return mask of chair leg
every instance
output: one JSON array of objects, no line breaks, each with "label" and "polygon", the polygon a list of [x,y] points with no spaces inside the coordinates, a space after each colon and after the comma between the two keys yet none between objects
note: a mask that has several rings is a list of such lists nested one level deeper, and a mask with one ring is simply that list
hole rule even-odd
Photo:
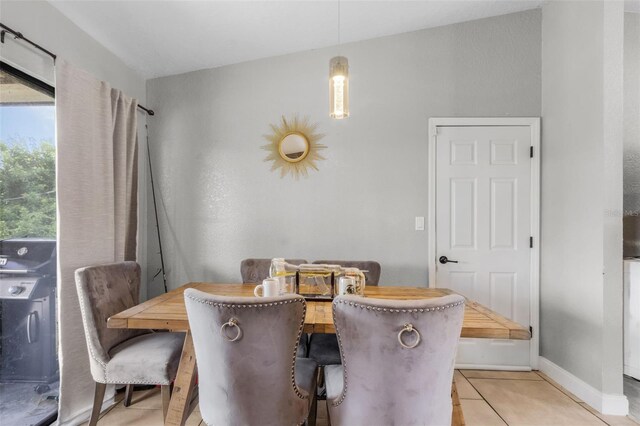
[{"label": "chair leg", "polygon": [[[310,408],[306,424],[308,426],[315,426],[316,424],[317,412],[317,392],[312,392],[314,393],[309,397],[313,399],[311,401]],[[315,385],[311,388],[315,390],[317,389],[316,383],[313,384]]]},{"label": "chair leg", "polygon": [[135,386],[131,384],[127,384],[125,390],[125,395],[123,403],[124,407],[129,407],[131,404],[134,387]]},{"label": "chair leg", "polygon": [[308,426],[316,426],[317,412],[317,397],[314,396],[311,405],[309,413],[306,424]]},{"label": "chair leg", "polygon": [[325,384],[324,375],[324,366],[318,366],[317,387],[317,399],[320,400],[326,400],[326,388],[324,388]]},{"label": "chair leg", "polygon": [[89,426],[96,426],[100,415],[106,389],[106,384],[95,382],[95,388],[94,399],[92,411],[89,423]]},{"label": "chair leg", "polygon": [[161,388],[161,394],[163,413],[163,418],[166,419],[166,417],[168,410],[171,397],[172,389],[172,385],[162,385]]},{"label": "chair leg", "polygon": [[324,386],[324,366],[318,366],[318,378],[317,383],[318,387],[320,387]]}]

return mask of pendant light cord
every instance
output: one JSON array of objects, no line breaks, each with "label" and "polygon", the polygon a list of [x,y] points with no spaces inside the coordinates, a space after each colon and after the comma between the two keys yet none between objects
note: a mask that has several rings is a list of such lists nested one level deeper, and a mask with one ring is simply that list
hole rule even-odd
[{"label": "pendant light cord", "polygon": [[338,6],[337,10],[338,22],[338,44],[340,47],[341,41],[341,4],[340,0],[338,0],[337,4]]}]

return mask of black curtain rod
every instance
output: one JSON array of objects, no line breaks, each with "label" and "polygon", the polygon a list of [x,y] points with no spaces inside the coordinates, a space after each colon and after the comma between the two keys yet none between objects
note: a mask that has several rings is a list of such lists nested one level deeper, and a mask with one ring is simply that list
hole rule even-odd
[{"label": "black curtain rod", "polygon": [[0,42],[4,44],[5,34],[8,32],[14,35],[15,40],[19,40],[17,39],[23,40],[32,46],[42,51],[52,57],[55,63],[57,56],[48,50],[28,39],[23,36],[22,33],[16,31],[1,23],[0,24],[1,29],[2,27],[2,31],[0,31]]},{"label": "black curtain rod", "polygon": [[[5,37],[6,33],[12,34],[16,40],[22,40],[29,44],[35,48],[45,53],[51,57],[55,63],[57,55],[39,45],[27,38],[23,36],[23,34],[12,29],[4,24],[0,23],[0,27],[3,29],[0,32],[0,43],[4,44]],[[137,106],[147,114],[150,116],[154,116],[155,115],[154,111],[143,106],[138,104]]]},{"label": "black curtain rod", "polygon": [[137,107],[144,111],[144,112],[150,116],[154,116],[155,114],[155,112],[154,111],[143,106],[139,104],[138,103]]}]

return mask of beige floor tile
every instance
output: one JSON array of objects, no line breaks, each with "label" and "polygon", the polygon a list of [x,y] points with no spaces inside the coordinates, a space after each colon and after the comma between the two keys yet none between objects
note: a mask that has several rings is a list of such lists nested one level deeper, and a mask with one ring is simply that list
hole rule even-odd
[{"label": "beige floor tile", "polygon": [[199,408],[199,404],[190,415],[185,423],[185,426],[198,426],[202,424],[204,425]]},{"label": "beige floor tile", "polygon": [[537,374],[550,383],[555,387],[564,393],[575,401],[575,402],[582,403],[583,401],[579,398],[570,392],[568,391],[541,371],[536,371]]},{"label": "beige floor tile", "polygon": [[506,426],[504,422],[492,408],[483,400],[465,399],[467,400],[461,400],[462,410],[466,426]]},{"label": "beige floor tile", "polygon": [[459,370],[467,379],[474,378],[501,379],[533,380],[543,381],[543,380],[539,375],[532,371],[501,371],[479,370]]},{"label": "beige floor tile", "polygon": [[[640,425],[628,417],[620,416],[603,416],[584,403],[580,404],[576,403],[577,398],[541,373],[465,370],[454,373],[467,426],[505,425],[503,418],[510,426],[525,425],[585,425],[636,426]],[[101,414],[100,426],[163,426],[160,393],[159,389],[134,392],[132,407],[124,408],[121,402],[122,397],[119,393],[116,398],[119,402]],[[326,401],[318,401],[317,426],[328,426],[326,407]],[[186,422],[186,426],[204,426],[198,406]]]},{"label": "beige floor tile", "polygon": [[104,426],[162,426],[163,420],[162,410],[158,409],[135,409],[135,408],[119,406],[112,410],[100,420],[99,425]]},{"label": "beige floor tile", "polygon": [[470,382],[490,405],[510,426],[527,425],[601,425],[606,424],[552,385],[544,380],[507,380],[470,378]]},{"label": "beige floor tile", "polygon": [[115,403],[110,407],[105,410],[100,414],[100,418],[104,417],[109,412],[117,407],[122,405],[121,399],[120,401],[119,401]]},{"label": "beige floor tile", "polygon": [[[117,402],[110,407],[100,413],[99,419],[101,419],[105,417],[108,413],[117,407],[122,405],[121,402],[122,398],[117,398],[117,394],[116,396],[116,400]],[[81,424],[81,426],[86,426],[88,425],[88,421],[86,422]]]},{"label": "beige floor tile", "polygon": [[477,392],[464,376],[457,370],[454,373],[454,379],[458,393],[459,399],[482,399],[481,395]]},{"label": "beige floor tile", "polygon": [[160,396],[160,389],[161,388],[157,387],[152,389],[135,391],[132,396],[132,402],[129,408],[142,409],[162,409],[162,404]]},{"label": "beige floor tile", "polygon": [[[134,393],[131,406],[126,408],[122,404],[121,402],[117,404],[108,411],[102,414],[99,424],[100,426],[107,425],[138,425],[163,426],[160,394],[159,390],[135,391]],[[203,424],[198,405],[194,410],[187,420],[184,426],[198,426]]]},{"label": "beige floor tile", "polygon": [[611,426],[638,426],[640,423],[636,422],[632,419],[626,416],[621,416],[603,415],[589,405],[585,403],[580,403],[584,408]]}]

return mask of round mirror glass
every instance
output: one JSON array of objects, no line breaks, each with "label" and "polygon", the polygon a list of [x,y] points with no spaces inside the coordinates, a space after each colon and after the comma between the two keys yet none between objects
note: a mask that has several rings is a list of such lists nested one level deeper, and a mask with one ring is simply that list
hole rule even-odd
[{"label": "round mirror glass", "polygon": [[300,133],[290,133],[281,139],[279,146],[280,157],[289,162],[297,162],[303,160],[309,152],[309,143],[306,137]]}]

